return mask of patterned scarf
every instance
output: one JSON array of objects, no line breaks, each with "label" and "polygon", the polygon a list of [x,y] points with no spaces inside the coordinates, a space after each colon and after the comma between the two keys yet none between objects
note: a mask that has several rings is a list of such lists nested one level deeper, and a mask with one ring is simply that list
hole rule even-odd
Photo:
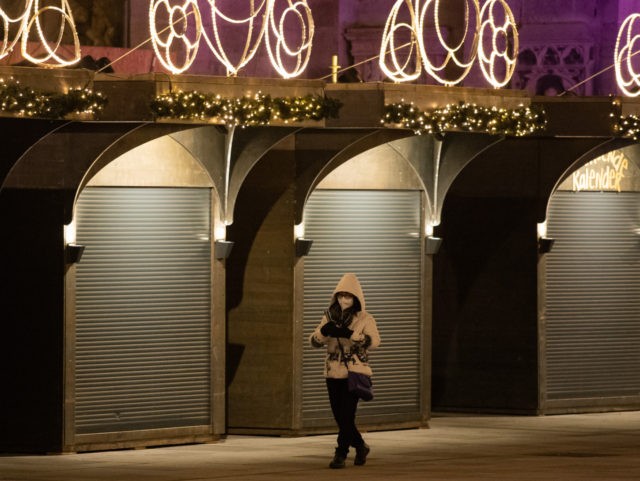
[{"label": "patterned scarf", "polygon": [[345,309],[343,312],[337,300],[330,306],[329,311],[330,319],[334,321],[339,327],[348,327],[352,322],[353,316],[361,310],[359,301],[354,297],[354,303],[352,307]]}]

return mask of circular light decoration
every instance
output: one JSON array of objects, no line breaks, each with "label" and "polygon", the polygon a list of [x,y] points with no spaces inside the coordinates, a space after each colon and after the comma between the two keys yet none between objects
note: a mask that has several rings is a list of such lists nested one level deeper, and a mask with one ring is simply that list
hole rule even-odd
[{"label": "circular light decoration", "polygon": [[[268,27],[265,36],[268,55],[275,70],[284,78],[292,78],[301,74],[305,69],[309,61],[310,57],[314,32],[314,23],[311,10],[306,0],[269,0]],[[291,41],[291,23],[297,34],[295,41]],[[285,5],[279,9],[279,16],[277,19],[276,7],[281,4]]]},{"label": "circular light decoration", "polygon": [[614,60],[616,77],[618,85],[625,95],[632,97],[636,97],[640,95],[640,74],[636,70],[633,63],[633,57],[640,49],[640,14],[632,14],[626,18],[619,30],[615,47]]},{"label": "circular light decoration", "polygon": [[[229,75],[236,75],[241,68],[251,61],[258,49],[262,41],[267,23],[266,18],[272,0],[261,0],[257,7],[254,0],[250,0],[247,18],[233,18],[224,14],[218,5],[223,2],[219,0],[208,0],[211,8],[212,29],[213,39],[204,30],[203,35],[209,47],[218,60],[225,66]],[[240,58],[234,63],[225,50],[222,39],[225,34],[230,35],[228,30],[221,30],[221,21],[233,26],[246,28],[245,44]],[[233,40],[239,37],[235,34],[228,37]],[[231,5],[238,5],[237,0],[232,0]]]},{"label": "circular light decoration", "polygon": [[[25,4],[24,10],[21,15],[17,16],[16,18],[12,18],[7,12],[0,8],[0,21],[2,22],[3,34],[2,42],[0,45],[0,59],[5,57],[11,53],[13,49],[20,39],[26,23],[28,20],[30,11],[32,7],[33,0],[28,0]],[[22,23],[17,34],[14,39],[10,39],[10,30],[14,24],[17,24]]]},{"label": "circular light decoration", "polygon": [[[419,41],[419,36],[416,31],[415,12],[412,0],[397,0],[392,9],[385,26],[382,39],[379,58],[379,65],[381,69],[387,77],[397,82],[402,82],[415,80],[420,76],[422,69],[422,63],[419,55],[417,55],[416,45]],[[407,30],[410,36],[410,44],[408,53],[406,53],[404,62],[399,61],[397,52],[400,46],[396,45],[397,32]],[[398,22],[398,15],[402,12],[402,8],[405,4],[412,23],[402,22]],[[406,71],[415,57],[415,66],[410,73]],[[392,62],[392,67],[387,66],[388,58]]]},{"label": "circular light decoration", "polygon": [[[39,0],[33,0],[33,13],[28,22],[23,26],[22,35],[21,52],[24,58],[34,63],[47,66],[69,66],[78,62],[81,57],[80,44],[72,12],[67,0],[60,0],[60,6],[52,5],[48,5],[41,8]],[[49,20],[52,13],[59,16],[60,23],[56,40],[47,39],[42,29],[41,20],[41,16],[47,15],[47,20]],[[63,41],[64,36],[66,32],[70,32],[72,36],[74,49],[72,58],[64,58],[57,53]],[[30,35],[35,27],[40,45],[46,51],[43,55],[38,57],[31,55],[28,51],[28,42],[31,40]]]},{"label": "circular light decoration", "polygon": [[[21,40],[21,53],[24,58],[32,63],[50,67],[65,67],[77,63],[80,59],[80,44],[72,12],[67,0],[62,0],[58,2],[49,2],[44,7],[39,0],[27,0],[21,14],[13,19],[4,9],[0,9],[0,18],[3,30],[3,37],[0,49],[0,58],[4,58],[11,53],[16,44]],[[56,15],[60,20],[56,39],[47,38],[42,28],[41,19],[46,15],[49,24]],[[73,55],[59,55],[59,51],[63,41],[68,42],[67,33],[70,33],[73,43]],[[31,54],[28,49],[29,43],[34,41],[34,37],[37,37],[39,46],[44,49],[44,54],[37,56]],[[10,40],[10,31],[13,25],[19,25],[16,37]]]},{"label": "circular light decoration", "polygon": [[[509,82],[515,70],[519,45],[517,28],[512,11],[505,0],[488,0],[482,8],[480,16],[481,20],[479,36],[478,55],[480,67],[487,81],[495,88],[501,88]],[[503,23],[499,25],[499,7],[502,8]],[[485,44],[491,47],[485,49]]]},{"label": "circular light decoration", "polygon": [[[442,84],[450,86],[459,83],[466,77],[474,62],[477,52],[480,13],[479,0],[464,0],[464,32],[457,43],[450,44],[447,40],[441,24],[441,15],[442,3],[447,0],[426,0],[422,7],[417,8],[417,32],[420,38],[418,45],[425,70],[435,79]],[[424,39],[426,19],[433,20],[434,26],[439,43],[445,54],[444,60],[437,64],[432,61],[426,49],[426,43]],[[470,32],[473,36],[472,45],[468,50],[471,54],[466,59],[464,51]],[[450,74],[453,64],[460,71],[458,75],[452,78],[447,78],[445,74]],[[420,2],[416,1],[417,7]]]},{"label": "circular light decoration", "polygon": [[[175,74],[183,73],[191,66],[197,53],[202,32],[202,22],[197,0],[151,0],[149,11],[149,21],[152,44],[157,57],[165,68]],[[158,29],[163,24],[168,21],[168,26]]]}]

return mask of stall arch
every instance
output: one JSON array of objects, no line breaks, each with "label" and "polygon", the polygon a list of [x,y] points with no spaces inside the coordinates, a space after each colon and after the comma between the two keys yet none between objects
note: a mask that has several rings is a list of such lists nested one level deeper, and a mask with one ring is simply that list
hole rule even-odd
[{"label": "stall arch", "polygon": [[309,345],[308,339],[328,305],[330,294],[344,272],[355,272],[363,285],[368,311],[375,315],[384,344],[372,354],[371,362],[376,374],[376,402],[359,406],[360,421],[376,428],[424,425],[428,418],[428,349],[424,338],[428,336],[424,279],[426,271],[423,260],[422,240],[426,196],[423,182],[407,159],[391,145],[387,143],[354,156],[326,171],[307,199],[304,216],[305,233],[314,243],[309,254],[304,260],[304,317],[301,396],[302,402],[302,423],[306,430],[331,430],[333,425],[322,374],[324,354]]},{"label": "stall arch", "polygon": [[637,394],[640,384],[635,353],[640,345],[640,303],[640,278],[637,273],[640,262],[640,246],[637,239],[640,228],[640,159],[638,145],[632,145],[604,153],[585,163],[584,159],[575,163],[557,186],[549,201],[545,235],[554,241],[552,250],[545,255],[542,264],[541,309],[544,319],[541,341],[542,405],[544,412],[549,413],[637,408],[640,404]]},{"label": "stall arch", "polygon": [[68,366],[67,378],[73,380],[67,388],[65,440],[77,450],[103,449],[114,444],[149,445],[166,443],[166,438],[184,442],[209,440],[224,432],[225,406],[224,402],[225,300],[224,261],[216,258],[214,244],[217,237],[224,238],[223,214],[214,175],[224,176],[215,170],[215,149],[205,149],[212,143],[199,139],[208,131],[196,128],[164,135],[127,150],[119,145],[95,161],[83,179],[76,201],[74,222],[77,233],[66,241],[87,244],[82,261],[67,270],[67,323],[74,328],[75,339],[67,339],[67,349],[74,363]]}]

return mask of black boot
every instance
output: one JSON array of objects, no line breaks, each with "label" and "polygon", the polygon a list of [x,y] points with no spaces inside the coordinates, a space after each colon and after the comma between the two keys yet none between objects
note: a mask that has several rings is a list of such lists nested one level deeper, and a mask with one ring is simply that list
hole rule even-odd
[{"label": "black boot", "polygon": [[345,463],[346,457],[340,454],[335,453],[333,460],[330,462],[329,467],[333,469],[338,469],[343,468],[345,467]]},{"label": "black boot", "polygon": [[370,447],[365,443],[363,443],[362,446],[356,447],[356,455],[354,461],[354,465],[364,465],[366,462],[367,455],[368,455],[370,451]]}]

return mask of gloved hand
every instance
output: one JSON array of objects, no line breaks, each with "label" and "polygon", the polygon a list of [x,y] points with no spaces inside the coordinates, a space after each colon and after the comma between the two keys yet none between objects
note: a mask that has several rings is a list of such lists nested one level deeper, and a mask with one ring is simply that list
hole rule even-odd
[{"label": "gloved hand", "polygon": [[337,337],[350,338],[354,331],[346,327],[336,327],[335,332],[336,333],[332,334],[333,337]]},{"label": "gloved hand", "polygon": [[323,325],[320,330],[321,334],[326,337],[338,337],[334,334],[338,329],[337,325],[333,322],[330,321]]}]

